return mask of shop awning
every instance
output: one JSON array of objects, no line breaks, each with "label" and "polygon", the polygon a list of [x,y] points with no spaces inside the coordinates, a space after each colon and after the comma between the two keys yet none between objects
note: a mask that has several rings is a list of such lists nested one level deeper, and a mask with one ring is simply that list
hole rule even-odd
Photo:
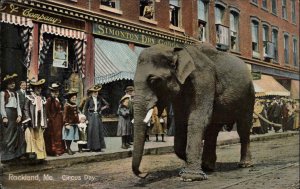
[{"label": "shop awning", "polygon": [[291,92],[290,90],[291,94],[291,98],[294,99],[300,99],[299,96],[299,83],[300,85],[299,81],[295,80],[291,80]]},{"label": "shop awning", "polygon": [[99,39],[95,39],[95,83],[99,83],[102,84],[111,82],[124,79],[127,80],[133,80],[136,69],[137,62],[138,56],[141,50],[140,48],[136,48],[136,51],[132,51],[127,44],[107,40]]},{"label": "shop awning", "polygon": [[32,29],[33,25],[33,24],[32,20],[24,17],[14,15],[5,13],[1,13],[0,23],[1,22],[11,24],[22,26],[31,27]]},{"label": "shop awning", "polygon": [[85,34],[84,32],[71,29],[59,27],[51,25],[46,24],[42,24],[41,29],[41,33],[47,33],[64,37],[76,39],[82,40],[86,40]]},{"label": "shop awning", "polygon": [[265,75],[261,75],[261,79],[259,80],[253,80],[254,88],[255,88],[256,96],[266,96],[270,95],[279,96],[290,96],[290,92],[286,89],[278,82],[271,76]]}]

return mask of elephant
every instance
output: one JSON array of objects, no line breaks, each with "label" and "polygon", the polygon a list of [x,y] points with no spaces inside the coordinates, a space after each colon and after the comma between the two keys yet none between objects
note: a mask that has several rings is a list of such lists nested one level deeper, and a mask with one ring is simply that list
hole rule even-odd
[{"label": "elephant", "polygon": [[143,50],[138,58],[136,72],[134,78],[135,93],[134,100],[134,140],[132,158],[132,170],[135,175],[141,178],[145,178],[149,173],[142,173],[139,169],[143,154],[145,141],[146,124],[149,120],[153,106],[157,107],[160,115],[165,107],[171,103],[174,109],[175,124],[174,147],[174,151],[179,158],[185,161],[185,166],[180,172],[181,179],[185,181],[203,180],[208,179],[204,171],[211,171],[215,169],[216,158],[216,145],[218,133],[224,125],[231,126],[236,123],[241,146],[239,167],[247,167],[252,166],[250,148],[250,134],[255,97],[251,74],[250,70],[244,62],[230,53],[219,51],[211,45],[207,43],[197,43],[183,46],[185,47],[175,48],[162,45],[154,45]]}]

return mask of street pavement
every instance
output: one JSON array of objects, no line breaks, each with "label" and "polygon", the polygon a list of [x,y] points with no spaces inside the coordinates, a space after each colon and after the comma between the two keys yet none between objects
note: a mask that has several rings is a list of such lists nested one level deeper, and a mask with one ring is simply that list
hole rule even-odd
[{"label": "street pavement", "polygon": [[[69,155],[66,153],[61,156],[57,157],[49,156],[45,160],[40,162],[27,160],[20,160],[6,164],[2,164],[4,173],[21,173],[37,171],[63,167],[67,167],[76,164],[81,163],[92,162],[107,161],[125,158],[132,156],[132,151],[133,147],[126,149],[121,148],[121,137],[105,137],[106,147],[103,152],[90,152],[86,151],[82,153],[78,153],[78,148],[76,142],[72,143],[71,148],[76,153],[73,155]],[[173,144],[174,136],[166,136],[165,139],[166,142],[160,142],[160,136],[159,138],[159,142],[155,142],[155,136],[150,137],[150,142],[145,142],[145,155],[150,154],[162,154],[169,153],[173,152]],[[255,135],[251,135],[251,141],[266,140],[284,137],[295,135],[300,133],[297,131],[292,131],[275,133],[274,131],[270,131],[266,134]],[[217,145],[227,145],[232,144],[239,143],[239,139],[238,135],[236,131],[226,132],[228,131],[223,131],[219,133]]]}]

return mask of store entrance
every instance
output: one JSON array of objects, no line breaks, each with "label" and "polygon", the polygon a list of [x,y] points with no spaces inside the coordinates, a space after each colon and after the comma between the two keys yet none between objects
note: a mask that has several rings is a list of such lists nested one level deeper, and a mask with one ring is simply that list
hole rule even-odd
[{"label": "store entrance", "polygon": [[[20,34],[22,26],[11,25],[13,24],[0,23],[0,68],[1,82],[7,74],[11,74],[14,73],[18,74],[18,81],[22,80],[26,81],[27,77],[27,69],[24,63],[25,58],[24,53],[25,51],[23,46],[21,36]],[[1,84],[1,90],[3,90],[3,86]],[[17,88],[18,90],[18,84],[16,84]]]}]

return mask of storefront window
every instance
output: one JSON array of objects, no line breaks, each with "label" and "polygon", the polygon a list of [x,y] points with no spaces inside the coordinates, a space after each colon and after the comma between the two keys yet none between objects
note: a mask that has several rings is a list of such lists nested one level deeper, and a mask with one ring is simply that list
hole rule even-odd
[{"label": "storefront window", "polygon": [[[79,92],[81,92],[80,85],[81,80],[80,79],[78,71],[78,66],[75,60],[74,39],[65,38],[49,34],[43,34],[43,41],[49,41],[47,48],[50,49],[45,53],[45,57],[39,68],[39,78],[46,78],[46,86],[50,85],[51,83],[56,82],[61,83],[63,87],[61,89],[61,94],[64,94],[67,90],[71,89],[75,89]],[[78,104],[80,101],[81,95],[78,93]]]}]

